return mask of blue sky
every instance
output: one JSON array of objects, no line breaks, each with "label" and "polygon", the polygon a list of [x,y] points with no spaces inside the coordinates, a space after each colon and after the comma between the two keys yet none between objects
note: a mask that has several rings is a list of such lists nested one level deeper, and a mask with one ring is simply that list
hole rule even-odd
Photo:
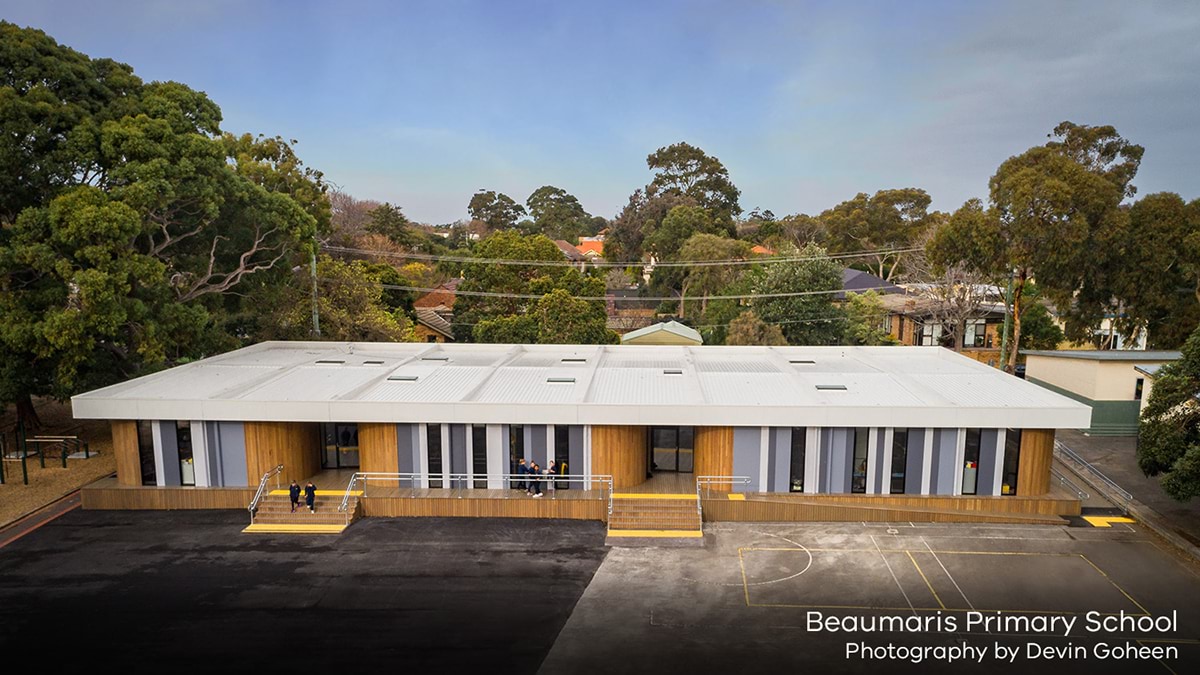
[{"label": "blue sky", "polygon": [[987,180],[1002,160],[1040,142],[1059,120],[1114,125],[1123,136],[1147,148],[1137,183],[1142,194],[1172,190],[1189,199],[1200,197],[1200,2],[832,2],[414,1],[374,2],[91,0],[0,0],[0,18],[41,29],[76,50],[129,63],[146,80],[172,79],[206,92],[223,109],[225,130],[294,137],[303,160],[352,195],[397,203],[416,221],[442,223],[465,217],[469,196],[479,188],[500,190],[521,201],[544,183],[575,193],[590,212],[611,217],[650,176],[644,158],[657,148],[683,139],[722,159],[742,193],[742,205],[785,213],[816,213],[862,191],[911,186],[929,190],[936,208],[953,210],[967,198],[986,195]]}]

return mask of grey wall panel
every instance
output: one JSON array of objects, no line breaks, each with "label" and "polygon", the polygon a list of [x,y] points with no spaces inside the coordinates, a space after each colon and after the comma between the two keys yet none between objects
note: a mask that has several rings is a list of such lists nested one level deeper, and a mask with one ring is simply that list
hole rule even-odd
[{"label": "grey wall panel", "polygon": [[[451,424],[450,429],[450,472],[464,474],[468,473],[466,445],[466,424]],[[451,488],[467,488],[467,480],[451,480]]]},{"label": "grey wall panel", "polygon": [[156,449],[156,453],[161,453],[161,458],[156,467],[159,471],[158,475],[159,485],[166,486],[179,486],[181,482],[181,473],[179,459],[176,421],[172,420],[154,422],[159,432],[159,437],[162,447]]},{"label": "grey wall panel", "polygon": [[997,429],[983,429],[981,433],[981,445],[977,476],[977,495],[994,495],[993,487],[997,452],[997,445],[999,433]]},{"label": "grey wall panel", "polygon": [[788,427],[772,428],[774,442],[771,459],[773,467],[769,490],[777,492],[788,492],[790,484],[791,458],[791,443],[792,429]]},{"label": "grey wall panel", "polygon": [[954,491],[955,471],[960,468],[956,466],[956,456],[958,429],[935,429],[933,473],[933,481],[931,481],[931,494],[952,495]]},{"label": "grey wall panel", "polygon": [[905,469],[905,494],[920,494],[922,476],[924,452],[924,439],[929,430],[916,428],[908,428],[908,435],[907,458]]},{"label": "grey wall panel", "polygon": [[546,429],[546,425],[525,425],[525,456],[528,465],[536,461],[543,468],[547,465],[546,458],[547,448]]},{"label": "grey wall panel", "polygon": [[[402,423],[397,425],[397,441],[398,471],[402,473],[417,473],[419,469],[418,429],[415,424]],[[409,487],[406,483],[401,487]]]},{"label": "grey wall panel", "polygon": [[[570,440],[568,466],[566,468],[567,473],[583,475],[584,471],[584,426],[580,425],[572,425],[569,432],[569,436]],[[570,482],[568,488],[575,489],[582,489],[583,485],[578,482]]]},{"label": "grey wall panel", "polygon": [[221,473],[219,485],[226,487],[244,487],[248,486],[244,425],[240,422],[217,422],[217,435],[219,439]]},{"label": "grey wall panel", "polygon": [[748,485],[734,485],[734,492],[756,492],[764,490],[759,486],[761,463],[761,429],[757,427],[735,427],[733,431],[733,474],[737,476],[748,476],[752,482]]},{"label": "grey wall panel", "polygon": [[852,469],[854,436],[853,429],[847,428],[827,428],[823,430],[821,465],[822,469],[822,492],[839,494],[850,492],[850,476]]}]

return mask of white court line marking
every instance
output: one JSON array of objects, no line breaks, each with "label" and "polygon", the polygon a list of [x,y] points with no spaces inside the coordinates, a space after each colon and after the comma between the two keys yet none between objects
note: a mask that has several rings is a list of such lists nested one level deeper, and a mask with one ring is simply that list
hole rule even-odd
[{"label": "white court line marking", "polygon": [[902,594],[914,615],[917,615],[915,608],[899,581],[894,572],[875,539],[874,535],[869,535],[878,552]]},{"label": "white court line marking", "polygon": [[720,586],[735,586],[740,587],[755,586],[759,586],[783,582],[793,579],[803,574],[809,570],[814,562],[814,558],[811,552],[805,547],[797,542],[780,535],[773,534],[768,532],[756,531],[756,533],[765,535],[775,537],[795,546],[797,551],[802,551],[808,555],[808,561],[804,568],[798,572],[782,578],[765,581],[755,582],[745,582],[745,581],[733,583],[719,582],[711,582],[694,579],[681,575],[681,579],[693,583],[701,583]]},{"label": "white court line marking", "polygon": [[941,568],[950,580],[971,609],[974,610],[975,608],[971,602],[967,597],[957,582],[925,539],[924,537],[920,537],[922,542],[938,563]]}]

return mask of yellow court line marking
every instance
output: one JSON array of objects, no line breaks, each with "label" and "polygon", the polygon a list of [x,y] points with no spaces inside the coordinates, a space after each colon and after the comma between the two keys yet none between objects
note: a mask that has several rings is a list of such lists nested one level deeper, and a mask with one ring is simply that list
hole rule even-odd
[{"label": "yellow court line marking", "polygon": [[[323,490],[319,489],[314,492],[318,496],[337,496],[346,494],[344,490]],[[290,491],[283,489],[276,489],[269,492],[270,495],[288,495]],[[363,494],[361,490],[350,491],[351,496],[360,496]]]},{"label": "yellow court line marking", "polygon": [[1146,615],[1150,615],[1149,611],[1139,603],[1098,566],[1083,554],[1078,554],[1078,556],[1090,565],[1106,579],[1109,583],[1126,597],[1131,603],[1137,607]]},{"label": "yellow court line marking", "polygon": [[1136,520],[1126,517],[1092,516],[1083,516],[1083,519],[1094,527],[1107,528],[1111,528],[1111,523],[1135,523]]},{"label": "yellow court line marking", "polygon": [[698,538],[703,536],[702,531],[692,530],[627,530],[611,529],[607,531],[609,537],[649,537],[672,538]]},{"label": "yellow court line marking", "polygon": [[749,595],[749,591],[746,572],[744,564],[743,553],[743,549],[739,547],[738,551],[739,565],[741,569],[745,601],[747,606],[753,606],[750,601]]},{"label": "yellow court line marking", "polygon": [[680,500],[682,499],[695,500],[697,496],[693,493],[614,493],[610,496],[614,499],[661,499]]},{"label": "yellow court line marking", "polygon": [[911,551],[905,551],[920,575],[935,598],[941,608],[946,609],[945,603],[941,601],[940,597],[934,589],[912,554]]},{"label": "yellow court line marking", "polygon": [[745,501],[745,495],[741,493],[730,493],[726,495],[729,501]]}]

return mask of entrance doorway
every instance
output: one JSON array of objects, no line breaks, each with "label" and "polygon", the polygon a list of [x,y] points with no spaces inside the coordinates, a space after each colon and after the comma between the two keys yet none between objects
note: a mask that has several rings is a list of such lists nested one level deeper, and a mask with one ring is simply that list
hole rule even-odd
[{"label": "entrance doorway", "polygon": [[321,428],[322,442],[322,454],[321,461],[323,469],[356,468],[360,466],[357,423],[322,423]]},{"label": "entrance doorway", "polygon": [[648,458],[649,473],[664,471],[686,473],[692,473],[694,469],[694,428],[689,426],[656,426],[649,429]]}]

